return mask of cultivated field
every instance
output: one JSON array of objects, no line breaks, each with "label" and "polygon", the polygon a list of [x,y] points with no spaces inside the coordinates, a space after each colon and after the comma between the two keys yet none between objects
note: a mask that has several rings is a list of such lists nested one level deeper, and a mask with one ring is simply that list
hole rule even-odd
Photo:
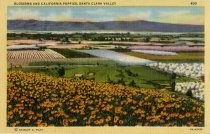
[{"label": "cultivated field", "polygon": [[22,39],[20,40],[7,40],[7,46],[16,45],[28,45],[37,44],[41,44],[45,45],[43,44],[48,45],[55,45],[61,42],[49,40],[41,40],[43,41],[28,39]]},{"label": "cultivated field", "polygon": [[66,58],[62,55],[54,51],[49,49],[44,49],[46,50],[24,50],[12,51],[8,51],[7,53],[7,57],[8,65],[16,65],[14,66],[19,65],[26,65],[31,62],[40,61],[50,61],[62,59],[64,59]]},{"label": "cultivated field", "polygon": [[62,44],[64,45],[60,44],[58,45],[52,46],[48,46],[48,48],[52,49],[50,48],[64,49],[75,49],[88,48],[91,46],[87,44]]},{"label": "cultivated field", "polygon": [[202,46],[189,46],[185,45],[181,46],[157,46],[149,45],[146,45],[142,46],[133,46],[129,47],[130,49],[135,50],[140,50],[138,49],[143,50],[157,50],[162,51],[177,52],[195,52],[204,51],[204,47]]},{"label": "cultivated field", "polygon": [[161,51],[149,50],[132,50],[133,52],[137,52],[141,53],[154,55],[167,56],[172,56],[177,54],[174,52]]},{"label": "cultivated field", "polygon": [[136,52],[124,52],[125,54],[137,57],[151,60],[155,61],[168,62],[204,62],[204,52],[176,52],[176,55],[169,55],[171,56],[166,55],[162,56],[163,55],[158,55],[148,54]]}]

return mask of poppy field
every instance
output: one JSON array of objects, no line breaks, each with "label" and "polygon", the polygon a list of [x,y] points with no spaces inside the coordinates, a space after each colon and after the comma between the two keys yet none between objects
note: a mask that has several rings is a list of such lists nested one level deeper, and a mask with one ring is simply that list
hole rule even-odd
[{"label": "poppy field", "polygon": [[91,80],[75,80],[68,78],[61,77],[57,78],[37,73],[25,73],[21,71],[9,71],[7,77],[8,86],[7,89],[7,125],[10,126],[83,126],[158,126],[196,126],[200,127],[204,126],[204,102],[184,96],[174,92],[162,91],[155,89],[135,88],[118,84],[114,84],[98,82]]}]

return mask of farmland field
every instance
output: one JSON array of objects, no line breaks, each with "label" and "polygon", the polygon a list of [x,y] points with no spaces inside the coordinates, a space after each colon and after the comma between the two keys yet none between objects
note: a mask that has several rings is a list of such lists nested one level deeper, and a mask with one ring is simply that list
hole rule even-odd
[{"label": "farmland field", "polygon": [[50,49],[53,50],[61,54],[67,58],[86,58],[95,57],[95,56],[85,53],[74,50],[66,49],[54,48]]},{"label": "farmland field", "polygon": [[30,62],[28,65],[30,66],[28,67],[33,66],[46,66],[61,65],[65,66],[76,65],[80,66],[85,65],[112,65],[117,63],[112,61],[111,61],[104,58],[100,58],[96,57],[94,58],[74,58],[66,59],[68,58],[64,59],[56,60],[48,61],[50,60],[46,61],[42,61]]},{"label": "farmland field", "polygon": [[26,45],[29,44],[27,45],[36,44],[43,44],[50,45],[48,44],[54,45],[60,42],[56,41],[48,40],[39,41],[39,40],[25,39],[19,39],[17,40],[7,40],[7,44],[8,46],[15,45],[24,45],[22,44]]},{"label": "farmland field", "polygon": [[25,65],[31,62],[38,61],[50,61],[55,60],[64,59],[66,58],[62,55],[54,51],[49,49],[44,49],[46,50],[24,50],[12,51],[8,51],[7,53],[7,57],[8,65]]},{"label": "farmland field", "polygon": [[171,45],[166,45],[162,46],[164,45],[159,46],[151,45],[145,45],[143,46],[133,46],[129,47],[129,49],[138,50],[138,49],[147,50],[157,50],[162,51],[177,52],[197,52],[204,51],[204,46],[195,46],[181,45],[177,45],[169,46]]},{"label": "farmland field", "polygon": [[133,52],[137,52],[142,53],[155,55],[166,56],[173,56],[177,54],[173,52],[160,51],[150,50],[132,50]]},{"label": "farmland field", "polygon": [[177,52],[177,55],[171,56],[163,56],[153,55],[141,53],[135,52],[124,52],[125,54],[137,57],[151,60],[155,61],[168,62],[204,62],[204,52]]},{"label": "farmland field", "polygon": [[87,44],[60,44],[58,45],[52,45],[47,47],[50,49],[79,49],[88,48],[91,46]]}]

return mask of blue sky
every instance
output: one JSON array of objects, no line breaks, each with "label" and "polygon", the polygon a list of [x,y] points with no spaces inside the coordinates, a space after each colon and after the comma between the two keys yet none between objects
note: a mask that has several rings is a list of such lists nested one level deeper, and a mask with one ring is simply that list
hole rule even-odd
[{"label": "blue sky", "polygon": [[57,21],[111,21],[120,20],[124,21],[125,20],[129,21],[136,20],[143,20],[161,22],[171,23],[190,24],[204,24],[204,8],[200,7],[9,7],[8,10],[8,19],[12,20],[17,19],[25,19],[23,20],[30,19],[42,20]]}]

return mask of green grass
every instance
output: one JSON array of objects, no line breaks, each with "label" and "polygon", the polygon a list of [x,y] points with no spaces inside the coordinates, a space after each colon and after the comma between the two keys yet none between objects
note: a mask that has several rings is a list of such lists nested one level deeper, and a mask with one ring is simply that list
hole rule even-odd
[{"label": "green grass", "polygon": [[[125,85],[129,85],[132,80],[134,80],[136,84],[136,86],[140,87],[149,88],[162,88],[162,86],[169,85],[170,79],[171,79],[171,75],[167,73],[155,70],[148,67],[142,66],[116,66],[112,65],[114,66],[88,66],[84,67],[84,66],[75,67],[71,67],[66,69],[65,77],[75,78],[75,74],[83,74],[83,79],[94,79],[95,81],[102,82],[111,82],[107,79],[110,79],[112,83],[118,83],[119,79],[123,79],[125,83]],[[192,81],[194,81],[194,79],[183,77],[178,76],[177,78],[177,82]],[[132,73],[137,75],[128,75],[127,71],[125,70],[130,70]],[[94,74],[93,76],[89,76],[90,73]]]},{"label": "green grass", "polygon": [[126,54],[137,57],[151,60],[155,61],[168,62],[183,62],[187,63],[194,62],[204,62],[204,52],[178,52],[177,55],[173,56],[160,56],[148,54],[141,53],[135,52],[123,52]]},{"label": "green grass", "polygon": [[73,59],[61,61],[47,61],[33,62],[29,63],[29,66],[46,66],[59,65],[66,66],[70,65],[68,66],[75,65],[112,65],[117,64],[116,62],[109,60],[102,60],[98,59],[84,58],[85,59],[79,58],[81,59]]},{"label": "green grass", "polygon": [[112,79],[116,80],[117,78],[116,76],[118,73],[115,66],[99,66],[85,67],[81,66],[79,67],[72,67],[67,69],[66,72],[65,76],[68,77],[74,77],[74,74],[83,74],[83,75],[88,77],[89,72],[90,73],[94,73],[94,79],[97,81],[107,82],[107,78],[109,75]]},{"label": "green grass", "polygon": [[27,43],[20,43],[17,45],[31,45],[33,44]]},{"label": "green grass", "polygon": [[[171,79],[171,75],[165,72],[155,70],[145,66],[122,66],[114,64],[103,64],[105,65],[84,66],[65,66],[65,76],[63,77],[68,77],[74,79],[91,79],[99,82],[103,82],[118,83],[123,84],[121,80],[123,79],[125,85],[129,85],[132,80],[134,81],[136,86],[142,88],[140,87],[149,88],[153,88],[160,89],[165,87],[169,87],[169,84]],[[51,68],[47,69],[43,68],[24,68],[23,71],[28,72],[33,72],[40,73],[53,76],[58,77],[58,71],[57,73],[58,68]],[[194,79],[190,78],[181,76],[177,76],[176,82],[180,82],[197,81]],[[74,74],[82,74],[83,76],[79,78],[74,76],[76,75]],[[131,72],[130,74],[127,72]]]}]

